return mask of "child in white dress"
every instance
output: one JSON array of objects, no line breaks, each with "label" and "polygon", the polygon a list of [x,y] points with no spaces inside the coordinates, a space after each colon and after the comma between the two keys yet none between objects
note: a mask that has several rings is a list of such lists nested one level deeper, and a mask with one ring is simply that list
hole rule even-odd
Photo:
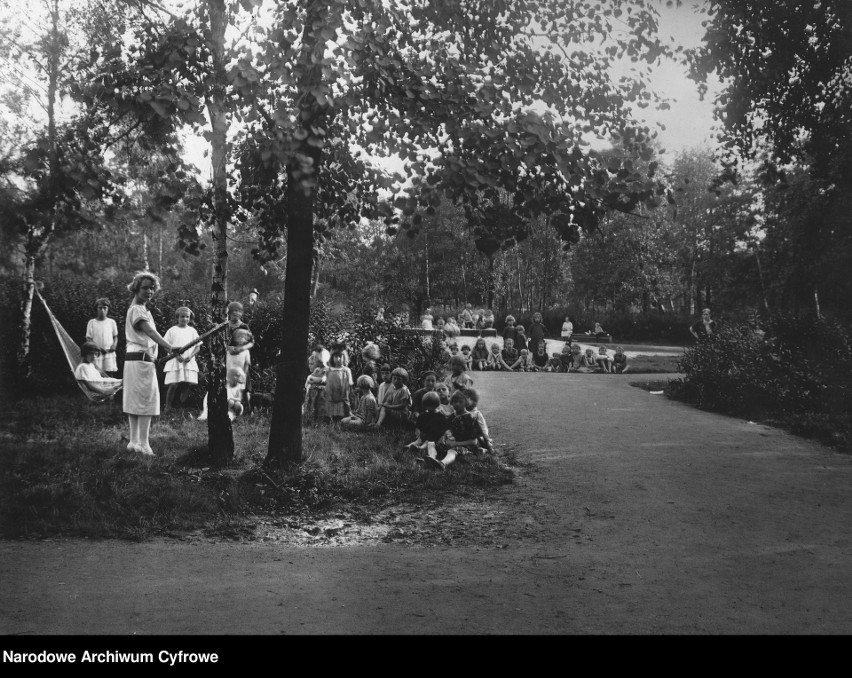
[{"label": "child in white dress", "polygon": [[[202,344],[198,343],[185,352],[169,360],[164,367],[165,378],[164,382],[167,387],[165,411],[169,411],[174,403],[175,396],[180,392],[180,401],[185,400],[192,385],[198,385],[198,366],[195,358]],[[187,307],[179,307],[175,312],[176,324],[167,331],[164,337],[172,346],[182,347],[199,338],[197,330],[189,324],[192,318],[192,311]]]},{"label": "child in white dress", "polygon": [[75,368],[75,379],[85,382],[88,389],[105,395],[113,395],[123,383],[121,379],[113,378],[108,376],[96,367],[96,358],[101,352],[100,346],[86,340],[81,347],[82,362]]},{"label": "child in white dress", "polygon": [[98,298],[96,302],[97,317],[88,321],[86,332],[86,341],[92,343],[99,348],[100,352],[94,363],[95,367],[113,377],[117,376],[116,350],[118,342],[118,332],[115,320],[108,317],[110,302],[108,298]]}]

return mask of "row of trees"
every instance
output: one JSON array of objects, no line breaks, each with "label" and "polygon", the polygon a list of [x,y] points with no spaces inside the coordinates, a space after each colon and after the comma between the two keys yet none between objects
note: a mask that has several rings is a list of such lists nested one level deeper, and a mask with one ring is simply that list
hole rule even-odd
[{"label": "row of trees", "polygon": [[[226,301],[258,283],[249,260],[271,280],[283,272],[284,331],[267,463],[277,467],[301,460],[301,397],[311,295],[323,285],[360,298],[391,298],[418,307],[430,299],[481,300],[490,306],[545,307],[570,295],[586,304],[682,309],[724,297],[730,289],[759,290],[765,304],[799,298],[803,276],[819,303],[831,305],[829,279],[849,263],[848,220],[841,208],[848,193],[848,110],[848,11],[840,0],[770,10],[756,0],[751,15],[726,2],[710,2],[706,46],[689,56],[697,79],[715,71],[733,85],[718,104],[730,135],[725,170],[740,186],[710,184],[711,166],[695,155],[661,173],[652,131],[633,120],[632,107],[660,103],[646,85],[641,69],[679,52],[657,39],[654,0],[479,2],[444,0],[372,3],[337,0],[202,0],[193,3],[108,0],[41,0],[41,13],[3,1],[0,65],[18,86],[3,92],[5,134],[0,149],[0,214],[4,234],[20,248],[24,278],[20,361],[26,373],[29,319],[37,266],[59,265],[76,247],[80,260],[106,274],[132,260],[182,279],[207,279],[212,320],[222,319]],[[210,396],[209,430],[214,463],[226,463],[234,447],[221,379],[215,378]],[[188,133],[208,142],[212,170],[206,182],[185,162],[180,139]],[[627,58],[637,64],[638,77],[614,81],[611,66]],[[370,160],[390,156],[403,160],[404,175],[393,175]],[[735,159],[766,160],[750,183]],[[796,56],[777,69],[769,56],[784,49]],[[815,244],[808,238],[815,218],[826,224]],[[609,141],[611,151],[594,151],[594,140]],[[795,86],[790,73],[808,82],[804,92]],[[793,190],[766,188],[778,178]],[[774,106],[779,95],[795,107]],[[167,247],[175,232],[180,252]],[[207,261],[197,256],[209,244]]]}]

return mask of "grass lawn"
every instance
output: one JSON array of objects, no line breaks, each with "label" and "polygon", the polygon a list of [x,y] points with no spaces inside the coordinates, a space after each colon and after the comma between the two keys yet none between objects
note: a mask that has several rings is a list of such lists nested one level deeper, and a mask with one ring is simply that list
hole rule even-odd
[{"label": "grass lawn", "polygon": [[205,465],[207,425],[190,417],[190,410],[179,410],[155,419],[150,440],[157,457],[149,461],[126,452],[127,423],[119,401],[97,405],[77,393],[9,401],[0,429],[0,538],[63,536],[139,539],[198,531],[221,535],[248,528],[262,515],[312,516],[340,510],[369,515],[396,504],[480,492],[512,481],[511,459],[500,455],[464,456],[442,473],[421,468],[403,447],[414,438],[410,431],[346,433],[328,424],[304,429],[305,462],[291,475],[271,477],[260,468],[267,451],[269,416],[261,412],[234,421],[235,459],[230,468],[215,471]]}]

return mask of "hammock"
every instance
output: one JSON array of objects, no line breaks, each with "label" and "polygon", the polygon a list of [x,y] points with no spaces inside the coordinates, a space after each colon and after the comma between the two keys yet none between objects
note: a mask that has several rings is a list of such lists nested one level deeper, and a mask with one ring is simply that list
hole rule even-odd
[{"label": "hammock", "polygon": [[[49,308],[40,292],[36,289],[35,294],[39,297],[48,315],[73,375],[76,374],[76,368],[82,361],[81,351],[77,344],[62,326]],[[89,399],[96,402],[103,402],[113,397],[123,386],[120,380],[117,384],[113,380],[100,382],[77,380],[77,384]],[[110,378],[101,372],[105,379]],[[98,385],[98,389],[93,388],[92,385]]]}]

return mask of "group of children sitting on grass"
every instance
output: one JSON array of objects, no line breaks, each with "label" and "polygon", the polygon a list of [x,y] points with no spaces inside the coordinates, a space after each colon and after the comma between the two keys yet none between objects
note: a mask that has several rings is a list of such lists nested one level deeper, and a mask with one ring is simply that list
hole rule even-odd
[{"label": "group of children sitting on grass", "polygon": [[478,408],[479,397],[467,372],[467,365],[461,356],[452,356],[449,361],[450,373],[441,381],[433,370],[420,375],[422,386],[412,394],[408,386],[409,376],[406,369],[388,364],[377,365],[380,355],[377,345],[370,343],[362,351],[364,367],[357,380],[353,380],[346,349],[336,344],[330,353],[321,345],[316,345],[310,359],[303,412],[306,422],[332,421],[347,429],[364,431],[388,428],[414,428],[417,438],[405,448],[417,453],[416,462],[440,470],[454,462],[458,454],[494,452],[485,418]]},{"label": "group of children sitting on grass", "polygon": [[567,340],[561,351],[548,354],[545,340],[540,340],[534,350],[524,346],[519,349],[515,346],[515,340],[510,337],[504,339],[503,348],[496,341],[488,347],[484,338],[479,337],[472,348],[467,344],[459,345],[454,339],[443,343],[442,347],[447,360],[455,356],[462,356],[467,370],[478,371],[555,372],[561,373],[576,372],[583,373],[600,372],[617,374],[627,372],[629,368],[626,355],[621,346],[616,346],[614,354],[610,354],[605,346],[600,346],[596,353],[593,348],[587,348],[583,352],[579,346]]}]

